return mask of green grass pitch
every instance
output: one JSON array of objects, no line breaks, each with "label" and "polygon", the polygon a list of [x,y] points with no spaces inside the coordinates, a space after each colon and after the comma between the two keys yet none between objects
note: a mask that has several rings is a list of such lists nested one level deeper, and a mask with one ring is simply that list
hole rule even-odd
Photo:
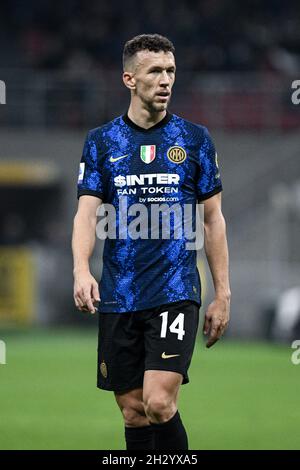
[{"label": "green grass pitch", "polygon": [[[122,420],[112,393],[98,390],[95,385],[96,379],[96,331],[87,330],[37,330],[0,334],[7,346],[7,365],[0,365],[0,449],[124,449]],[[197,344],[189,374],[191,383],[181,387],[180,412],[188,432],[191,449],[300,449],[299,431],[300,415],[299,399],[300,393],[300,366],[292,365],[291,358],[292,349],[287,345],[272,345],[261,343],[246,343],[223,340],[208,351],[200,339]]]}]

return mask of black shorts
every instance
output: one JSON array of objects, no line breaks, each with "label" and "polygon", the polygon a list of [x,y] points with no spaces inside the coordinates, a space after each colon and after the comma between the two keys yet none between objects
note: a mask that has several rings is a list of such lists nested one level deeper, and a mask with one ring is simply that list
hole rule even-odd
[{"label": "black shorts", "polygon": [[144,310],[124,313],[99,313],[98,362],[97,386],[101,389],[120,392],[142,387],[145,370],[157,370],[172,371],[182,374],[183,378],[182,384],[188,383],[189,379],[187,374],[194,348],[199,321],[199,305],[189,299]]}]

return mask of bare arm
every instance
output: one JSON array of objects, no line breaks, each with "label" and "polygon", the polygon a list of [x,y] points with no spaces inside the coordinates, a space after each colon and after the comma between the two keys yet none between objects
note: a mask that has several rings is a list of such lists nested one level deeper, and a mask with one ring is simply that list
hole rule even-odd
[{"label": "bare arm", "polygon": [[227,326],[229,320],[230,304],[230,296],[231,298],[229,279],[229,259],[226,232],[226,224],[221,209],[221,193],[220,193],[204,201],[204,219],[205,241],[205,251],[212,276],[215,290],[215,299],[209,306],[205,315],[204,327],[203,328],[204,334],[209,334],[209,338],[207,343],[207,347],[211,347],[223,334]]},{"label": "bare arm", "polygon": [[95,246],[96,216],[96,212],[98,207],[102,202],[99,198],[92,196],[85,195],[80,197],[77,212],[74,219],[72,242],[72,246],[74,266],[73,275],[74,273],[74,300],[77,308],[82,311],[89,311],[95,313],[94,303],[100,300],[98,287],[98,283],[90,273],[89,260]]}]

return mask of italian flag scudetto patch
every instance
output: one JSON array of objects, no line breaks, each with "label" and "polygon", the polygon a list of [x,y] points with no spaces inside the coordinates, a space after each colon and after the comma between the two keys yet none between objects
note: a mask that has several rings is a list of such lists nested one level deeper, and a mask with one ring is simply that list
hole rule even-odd
[{"label": "italian flag scudetto patch", "polygon": [[154,145],[142,145],[140,149],[140,155],[143,162],[147,164],[151,163],[155,158],[156,154],[156,146]]}]

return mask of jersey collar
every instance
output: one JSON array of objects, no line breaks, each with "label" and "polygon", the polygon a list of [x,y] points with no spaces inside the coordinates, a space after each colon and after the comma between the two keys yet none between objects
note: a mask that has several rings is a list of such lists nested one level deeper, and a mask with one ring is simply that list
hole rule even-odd
[{"label": "jersey collar", "polygon": [[140,127],[135,123],[128,117],[128,113],[124,114],[122,117],[124,121],[127,125],[140,132],[148,133],[150,131],[160,128],[164,126],[171,120],[172,116],[172,114],[167,111],[165,117],[157,123],[149,128],[148,129]]}]

